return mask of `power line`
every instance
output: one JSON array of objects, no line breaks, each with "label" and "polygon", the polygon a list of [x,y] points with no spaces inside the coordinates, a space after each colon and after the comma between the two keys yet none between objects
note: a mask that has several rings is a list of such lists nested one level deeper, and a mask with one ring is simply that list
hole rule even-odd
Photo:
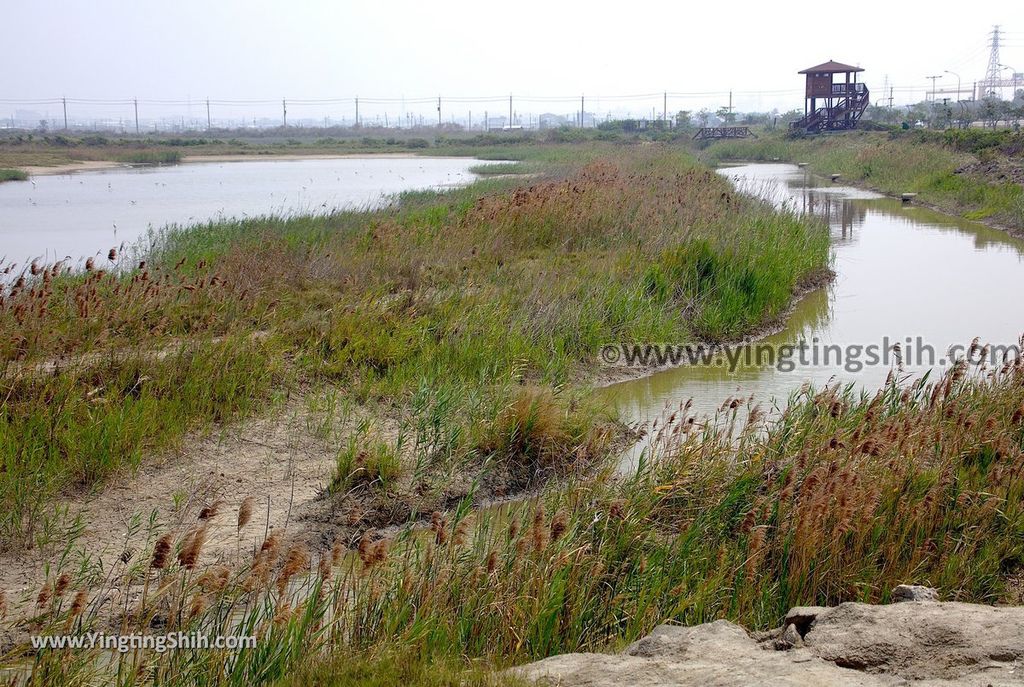
[{"label": "power line", "polygon": [[[241,118],[257,127],[257,109],[262,122],[267,125],[275,119],[269,115],[277,106],[280,125],[289,126],[288,116],[306,112],[313,108],[321,109],[316,118],[328,126],[331,118],[323,112],[355,112],[355,123],[362,124],[365,107],[384,111],[385,119],[390,112],[385,108],[400,106],[401,115],[386,120],[410,127],[423,122],[422,116],[406,112],[409,107],[425,110],[436,106],[439,125],[443,124],[445,112],[453,112],[461,104],[487,111],[502,110],[502,103],[507,103],[509,126],[513,126],[517,118],[516,105],[548,107],[566,117],[579,106],[579,122],[585,120],[587,104],[594,111],[602,109],[609,115],[632,117],[630,106],[640,106],[641,118],[648,116],[668,119],[668,108],[698,104],[685,101],[703,100],[705,106],[714,109],[726,98],[774,98],[780,100],[803,93],[801,88],[780,89],[712,90],[642,92],[625,94],[589,95],[582,101],[579,95],[522,94],[467,96],[391,97],[340,96],[316,98],[208,98],[198,101],[199,106],[205,105],[205,123],[189,114],[189,122],[196,128],[213,129],[217,108],[222,111],[221,120],[238,121],[238,114],[223,116],[223,110],[248,110]],[[66,128],[74,119],[80,122],[92,118],[95,123],[111,116],[87,113],[113,109],[134,120],[136,132],[142,131],[141,113],[163,111],[154,121],[169,120],[168,109],[195,106],[198,102],[192,99],[158,98],[62,97],[0,98],[0,105],[31,107],[60,107],[59,116],[63,116]],[[888,100],[891,107],[897,94],[910,96],[924,92],[924,99],[936,97],[938,75],[930,76],[931,86],[917,85],[895,86],[886,75],[886,86],[881,90],[881,101]],[[973,55],[979,51],[976,46],[966,54]],[[1001,30],[998,34],[998,44],[1003,45]],[[345,125],[346,119],[343,115],[340,124]],[[485,117],[484,128],[490,126]]]}]

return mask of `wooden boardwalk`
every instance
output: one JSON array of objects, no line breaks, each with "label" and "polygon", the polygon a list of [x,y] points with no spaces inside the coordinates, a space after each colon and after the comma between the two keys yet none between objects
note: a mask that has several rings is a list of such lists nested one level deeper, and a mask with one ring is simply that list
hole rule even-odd
[{"label": "wooden boardwalk", "polygon": [[703,127],[694,135],[693,140],[712,140],[742,138],[754,137],[754,134],[750,131],[749,127],[743,126],[738,127]]}]

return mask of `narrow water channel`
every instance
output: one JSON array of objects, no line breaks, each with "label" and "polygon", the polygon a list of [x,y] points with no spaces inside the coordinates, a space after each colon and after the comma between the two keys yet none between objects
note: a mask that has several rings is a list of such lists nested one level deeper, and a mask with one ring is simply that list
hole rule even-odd
[{"label": "narrow water channel", "polygon": [[[975,336],[985,343],[1014,347],[1024,330],[1024,243],[1001,231],[822,179],[789,164],[753,164],[720,169],[740,187],[770,194],[773,201],[826,217],[831,229],[836,279],[829,287],[809,294],[799,302],[781,331],[760,342],[760,360],[752,347],[732,370],[727,362],[676,367],[647,377],[610,386],[601,391],[627,421],[648,422],[690,400],[697,415],[712,415],[729,397],[754,398],[765,411],[784,406],[789,395],[807,382],[818,388],[831,383],[851,383],[869,391],[881,386],[896,363],[893,355],[872,364],[870,353],[899,342],[907,373],[920,374],[931,368],[940,373],[950,345],[968,346]],[[786,346],[796,346],[805,341],[804,365],[796,353],[788,356]],[[776,353],[774,362],[765,347]]]}]

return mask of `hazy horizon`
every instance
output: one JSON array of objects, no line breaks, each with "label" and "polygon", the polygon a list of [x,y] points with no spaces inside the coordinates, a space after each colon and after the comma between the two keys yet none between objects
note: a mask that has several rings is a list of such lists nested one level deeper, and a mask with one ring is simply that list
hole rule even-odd
[{"label": "hazy horizon", "polygon": [[[439,8],[419,3],[336,3],[312,0],[289,4],[229,1],[213,3],[182,0],[170,12],[164,3],[105,0],[70,5],[44,0],[11,3],[7,10],[8,50],[15,67],[0,75],[0,116],[9,117],[18,109],[59,117],[60,104],[31,102],[62,97],[101,100],[141,99],[146,109],[140,116],[206,118],[204,99],[215,100],[213,118],[280,117],[280,99],[289,98],[289,119],[353,119],[356,95],[364,122],[387,113],[390,121],[412,115],[436,122],[436,96],[442,95],[443,118],[505,114],[510,92],[517,112],[577,112],[584,93],[588,111],[662,115],[662,92],[670,91],[668,112],[725,106],[730,89],[738,111],[802,108],[800,69],[830,59],[860,65],[876,100],[887,78],[897,104],[919,101],[931,86],[926,76],[958,71],[964,91],[983,76],[988,59],[988,34],[997,22],[1004,29],[1001,62],[1024,72],[1024,8],[1015,4],[955,17],[926,3],[883,3],[871,0],[849,10],[828,10],[828,19],[761,3],[609,11],[596,4],[579,10],[563,4],[524,2],[504,6],[456,1]],[[132,116],[130,103],[77,103],[70,116]],[[936,86],[955,90],[956,78],[946,73]]]}]

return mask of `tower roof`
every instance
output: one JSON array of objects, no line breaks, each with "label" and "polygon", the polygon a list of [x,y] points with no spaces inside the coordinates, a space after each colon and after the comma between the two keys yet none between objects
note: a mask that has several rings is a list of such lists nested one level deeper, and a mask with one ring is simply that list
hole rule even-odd
[{"label": "tower roof", "polygon": [[865,71],[862,68],[841,63],[831,60],[826,62],[800,71],[797,74],[820,73],[836,73],[859,72]]}]

